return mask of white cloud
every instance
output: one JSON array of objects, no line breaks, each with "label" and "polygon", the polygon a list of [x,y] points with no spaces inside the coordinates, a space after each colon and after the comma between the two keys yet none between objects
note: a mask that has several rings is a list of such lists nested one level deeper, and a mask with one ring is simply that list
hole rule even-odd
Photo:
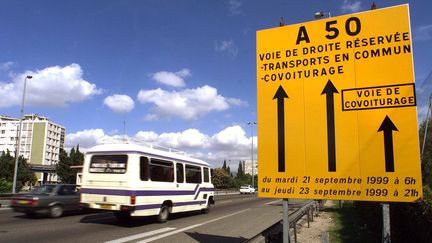
[{"label": "white cloud", "polygon": [[129,96],[125,95],[115,94],[116,95],[109,96],[104,99],[104,104],[107,106],[112,110],[117,113],[127,113],[134,109],[134,102]]},{"label": "white cloud", "polygon": [[416,29],[414,33],[414,36],[415,40],[419,41],[423,41],[432,40],[432,24],[429,25],[421,26]]},{"label": "white cloud", "polygon": [[141,104],[149,103],[154,105],[152,109],[155,112],[146,116],[146,120],[157,120],[163,118],[170,118],[175,117],[187,120],[193,120],[203,116],[210,112],[227,110],[231,105],[236,105],[241,102],[239,100],[226,98],[218,94],[217,89],[207,85],[193,89],[186,89],[179,91],[166,91],[161,89],[147,90],[140,90],[138,94],[138,99]]},{"label": "white cloud", "polygon": [[82,147],[85,151],[86,150],[91,147],[101,143],[102,139],[105,135],[104,131],[101,129],[92,129],[88,130],[85,130],[70,134],[67,134],[65,141],[66,142],[65,146],[66,148],[70,148],[76,146],[76,145],[80,145],[80,150]]},{"label": "white cloud", "polygon": [[199,130],[195,129],[189,129],[179,133],[163,133],[159,136],[158,141],[160,143],[167,146],[178,148],[205,148],[209,146],[209,137],[206,135],[201,133]]},{"label": "white cloud", "polygon": [[38,106],[48,106],[55,107],[64,106],[70,103],[81,102],[93,96],[101,93],[101,90],[96,88],[96,85],[89,82],[83,79],[83,72],[79,64],[72,64],[64,67],[56,66],[46,68],[42,70],[32,71],[27,71],[23,73],[14,75],[11,82],[7,83],[0,83],[0,97],[2,97],[2,102],[0,102],[0,107],[8,107],[20,104],[23,90],[24,80],[27,75],[33,76],[33,78],[27,80],[26,97],[26,104]]},{"label": "white cloud", "polygon": [[347,13],[351,13],[360,11],[362,9],[361,2],[362,1],[356,1],[344,0],[341,7],[342,12]]},{"label": "white cloud", "polygon": [[245,132],[240,126],[236,125],[238,126],[234,126],[226,128],[218,133],[212,137],[212,143],[214,147],[220,147],[224,148],[226,147],[228,148],[232,146],[238,147],[239,146],[247,146],[249,143],[248,138],[247,140]]},{"label": "white cloud", "polygon": [[238,54],[238,49],[236,45],[233,40],[225,40],[223,41],[216,41],[215,44],[215,50],[218,52],[223,52],[227,53],[233,57],[236,57]]},{"label": "white cloud", "polygon": [[[224,129],[212,135],[205,134],[196,129],[188,129],[181,132],[162,133],[158,134],[152,131],[140,131],[133,136],[126,138],[137,143],[150,143],[177,149],[185,152],[191,156],[204,160],[210,163],[214,166],[220,166],[224,159],[233,161],[233,165],[237,165],[239,160],[249,160],[251,156],[251,146],[252,138],[247,136],[242,127],[236,125]],[[79,144],[81,151],[86,151],[93,146],[106,142],[118,140],[125,140],[125,137],[116,135],[112,136],[106,135],[102,129],[92,129],[77,132],[66,136],[66,147],[70,148]],[[256,158],[256,137],[253,138],[255,153],[254,157]]]},{"label": "white cloud", "polygon": [[236,106],[239,106],[244,107],[248,106],[248,103],[247,102],[240,99],[234,98],[228,98],[227,101],[229,104]]},{"label": "white cloud", "polygon": [[229,0],[228,5],[229,3],[229,10],[231,14],[232,15],[236,15],[242,13],[241,9],[240,9],[243,3],[241,2],[243,1],[237,0]]},{"label": "white cloud", "polygon": [[180,71],[176,72],[177,75],[184,78],[192,76],[191,75],[191,71],[189,69],[185,68],[181,69]]},{"label": "white cloud", "polygon": [[169,86],[178,87],[184,87],[185,83],[184,78],[192,76],[191,75],[191,73],[189,69],[183,69],[177,72],[173,72],[163,71],[157,72],[151,75],[152,79],[158,82]]},{"label": "white cloud", "polygon": [[147,142],[153,142],[157,141],[158,137],[158,134],[152,131],[139,131],[135,136],[136,139]]},{"label": "white cloud", "polygon": [[0,63],[0,70],[3,71],[9,71],[14,64],[13,62],[9,61],[8,62]]}]

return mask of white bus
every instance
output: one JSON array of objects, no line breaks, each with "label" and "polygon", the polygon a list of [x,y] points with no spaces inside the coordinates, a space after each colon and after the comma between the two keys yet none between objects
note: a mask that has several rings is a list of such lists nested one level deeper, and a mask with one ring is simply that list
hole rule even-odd
[{"label": "white bus", "polygon": [[118,219],[124,220],[134,216],[149,216],[156,215],[158,222],[166,222],[170,213],[200,210],[204,213],[208,213],[211,204],[214,204],[214,187],[211,181],[210,167],[208,163],[198,159],[191,158],[183,154],[132,144],[106,144],[95,146],[86,152],[81,185],[81,207],[99,210],[113,211]]}]

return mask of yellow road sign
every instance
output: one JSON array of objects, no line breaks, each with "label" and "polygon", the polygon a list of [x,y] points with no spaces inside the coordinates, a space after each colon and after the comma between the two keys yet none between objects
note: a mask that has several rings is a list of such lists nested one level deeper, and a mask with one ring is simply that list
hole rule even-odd
[{"label": "yellow road sign", "polygon": [[389,201],[414,201],[422,197],[422,189],[412,51],[408,4],[394,7],[347,15],[310,22],[257,31],[258,148],[259,163],[259,197]]}]

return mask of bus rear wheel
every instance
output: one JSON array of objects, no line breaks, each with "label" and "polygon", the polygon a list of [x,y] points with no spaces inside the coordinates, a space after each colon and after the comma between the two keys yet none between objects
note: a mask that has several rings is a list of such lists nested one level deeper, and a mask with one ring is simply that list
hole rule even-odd
[{"label": "bus rear wheel", "polygon": [[159,223],[163,223],[167,221],[169,216],[169,206],[165,204],[164,203],[161,207],[160,211],[156,218]]}]

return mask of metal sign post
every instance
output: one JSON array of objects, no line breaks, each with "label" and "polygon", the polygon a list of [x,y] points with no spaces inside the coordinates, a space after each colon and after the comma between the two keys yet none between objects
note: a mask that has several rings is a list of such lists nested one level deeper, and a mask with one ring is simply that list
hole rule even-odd
[{"label": "metal sign post", "polygon": [[382,211],[383,223],[382,238],[382,242],[385,243],[389,243],[391,242],[390,223],[390,217],[389,204],[385,203],[383,204],[382,205]]},{"label": "metal sign post", "polygon": [[288,206],[289,204],[288,199],[283,199],[283,243],[290,243],[289,226],[289,221],[288,214],[289,216],[288,210]]}]

